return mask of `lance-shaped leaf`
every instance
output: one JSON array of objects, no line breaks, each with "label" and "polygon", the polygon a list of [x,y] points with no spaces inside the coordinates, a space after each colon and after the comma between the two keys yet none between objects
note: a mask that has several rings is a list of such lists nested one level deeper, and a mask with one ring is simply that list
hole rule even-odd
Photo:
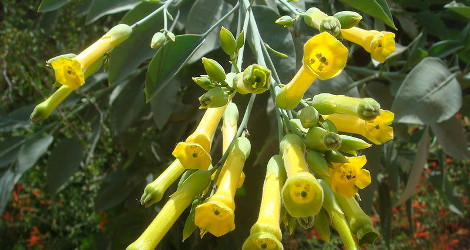
[{"label": "lance-shaped leaf", "polygon": [[393,22],[392,16],[390,12],[389,8],[385,0],[340,0],[340,1],[349,5],[354,8],[367,14],[371,16],[379,19],[383,21],[389,26],[395,29],[397,29],[396,28]]}]

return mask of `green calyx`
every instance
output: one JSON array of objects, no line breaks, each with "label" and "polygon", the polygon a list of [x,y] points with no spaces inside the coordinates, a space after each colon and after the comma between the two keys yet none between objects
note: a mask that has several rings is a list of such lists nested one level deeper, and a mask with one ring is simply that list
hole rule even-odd
[{"label": "green calyx", "polygon": [[305,229],[309,229],[313,227],[314,225],[314,221],[315,217],[313,216],[307,216],[305,217],[301,217],[297,218],[297,223],[298,221],[299,225]]},{"label": "green calyx", "polygon": [[204,109],[205,108],[213,108],[220,107],[226,105],[229,101],[229,94],[221,87],[216,87],[211,89],[200,97],[199,96],[200,108]]},{"label": "green calyx", "polygon": [[338,134],[331,132],[319,127],[311,127],[306,135],[306,145],[312,149],[323,152],[323,151],[330,150],[335,150],[340,148],[341,144],[341,139]]},{"label": "green calyx", "polygon": [[271,82],[271,71],[265,67],[258,64],[254,64],[249,66],[244,70],[242,75],[240,74],[237,75],[236,85],[235,87],[238,92],[242,94],[252,93],[259,94],[264,92],[270,88]]},{"label": "green calyx", "polygon": [[275,21],[275,23],[281,25],[285,27],[289,27],[293,25],[297,20],[298,19],[295,19],[290,16],[286,16],[288,15],[284,16],[283,16],[279,18]]},{"label": "green calyx", "polygon": [[192,80],[199,86],[205,90],[209,90],[215,87],[216,85],[216,84],[212,82],[210,78],[207,76],[202,76],[198,77],[193,77]]},{"label": "green calyx", "polygon": [[112,28],[104,35],[103,35],[102,39],[111,39],[113,44],[116,46],[127,39],[131,34],[132,33],[132,29],[129,25],[123,24],[118,24]]},{"label": "green calyx", "polygon": [[334,17],[338,19],[341,25],[342,30],[343,29],[347,29],[351,28],[355,26],[362,20],[362,16],[356,12],[350,11],[342,11],[335,14],[334,13]]},{"label": "green calyx", "polygon": [[367,121],[375,119],[376,117],[380,115],[380,105],[378,102],[371,98],[363,98],[359,103],[357,106],[357,113],[358,117],[362,119]]},{"label": "green calyx", "polygon": [[306,154],[306,161],[311,172],[312,171],[316,176],[321,177],[328,177],[329,175],[329,167],[328,163],[323,155],[319,152],[312,150],[308,150]]},{"label": "green calyx", "polygon": [[319,114],[317,110],[313,107],[312,106],[309,106],[305,107],[299,111],[299,118],[303,127],[306,128],[317,126],[319,119]]}]

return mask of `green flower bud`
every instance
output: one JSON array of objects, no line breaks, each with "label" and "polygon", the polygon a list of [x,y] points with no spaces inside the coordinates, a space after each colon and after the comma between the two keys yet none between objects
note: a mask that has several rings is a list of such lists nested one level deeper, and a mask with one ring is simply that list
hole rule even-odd
[{"label": "green flower bud", "polygon": [[153,35],[150,45],[151,48],[156,49],[157,49],[164,45],[166,41],[166,35],[162,32],[158,32]]},{"label": "green flower bud", "polygon": [[[292,126],[300,132],[300,131],[304,133],[307,133],[308,131],[308,129],[304,128],[301,123],[301,120],[299,119],[290,119],[289,122]],[[293,130],[292,132],[294,132]],[[297,133],[296,131],[295,133]]]},{"label": "green flower bud", "polygon": [[316,126],[319,120],[319,114],[317,110],[314,107],[310,106],[306,106],[308,107],[304,107],[303,109],[299,111],[299,116],[301,123],[304,128],[308,128]]},{"label": "green flower bud", "polygon": [[285,27],[289,27],[294,24],[297,20],[291,17],[292,16],[283,16],[279,18],[275,21],[275,23],[281,25]]},{"label": "green flower bud", "polygon": [[319,213],[315,216],[314,223],[313,227],[317,232],[321,238],[327,242],[330,242],[331,236],[330,225],[329,227],[330,222],[329,218],[327,214],[324,209],[321,209]]},{"label": "green flower bud", "polygon": [[132,29],[129,25],[123,24],[118,24],[109,30],[109,31],[101,38],[106,39],[110,38],[113,45],[116,46],[127,39],[131,34],[132,33]]},{"label": "green flower bud", "polygon": [[322,128],[318,127],[311,127],[306,135],[306,143],[308,147],[315,150],[322,151],[322,152],[328,150],[334,150],[338,149],[341,145],[341,138],[336,133],[330,132]]},{"label": "green flower bud", "polygon": [[200,97],[199,98],[200,106],[201,104],[200,108],[213,108],[220,107],[226,105],[229,101],[229,95],[223,88],[219,87],[216,87],[211,89]]},{"label": "green flower bud", "polygon": [[314,216],[307,216],[305,217],[301,217],[297,218],[297,223],[298,221],[299,225],[305,229],[309,229],[313,227],[314,225]]},{"label": "green flower bud", "polygon": [[327,32],[336,37],[337,36],[340,34],[341,28],[341,24],[339,20],[336,17],[330,16],[327,17],[322,19],[321,24],[320,22],[320,27],[319,31],[322,32]]},{"label": "green flower bud", "polygon": [[357,111],[356,112],[359,118],[360,118],[367,121],[375,119],[376,117],[380,115],[380,104],[375,100],[371,98],[363,98],[359,103],[357,107]]},{"label": "green flower bud", "polygon": [[203,57],[202,60],[204,67],[205,70],[209,77],[213,80],[217,82],[222,82],[226,79],[226,75],[224,70],[222,66],[216,61],[215,60]]},{"label": "green flower bud", "polygon": [[321,177],[329,176],[329,166],[325,158],[322,154],[314,150],[308,150],[306,154],[306,161],[310,170],[311,171],[318,177],[323,178]]},{"label": "green flower bud", "polygon": [[219,34],[220,43],[223,50],[227,55],[231,56],[235,53],[237,48],[236,41],[232,33],[227,29],[223,27],[222,27]]},{"label": "green flower bud", "polygon": [[216,84],[212,82],[208,76],[201,76],[199,77],[193,77],[192,80],[198,85],[205,90],[209,90],[215,87],[216,85]]},{"label": "green flower bud", "polygon": [[350,161],[344,156],[344,155],[339,152],[335,150],[327,150],[329,151],[325,151],[325,156],[326,160],[330,162],[341,163],[346,163]]},{"label": "green flower bud", "polygon": [[365,149],[366,148],[368,148],[372,145],[363,140],[352,136],[344,135],[340,135],[341,139],[342,139],[341,146],[339,149],[340,151],[348,153],[348,152]]},{"label": "green flower bud", "polygon": [[238,92],[242,94],[253,93],[257,94],[262,93],[269,89],[271,82],[271,71],[265,67],[257,64],[254,64],[247,67],[244,71],[242,77],[237,77],[237,84],[235,87]]},{"label": "green flower bud", "polygon": [[341,24],[341,28],[343,29],[347,29],[351,28],[355,26],[362,20],[362,16],[359,14],[355,12],[351,11],[342,11],[337,13],[333,15],[338,19]]},{"label": "green flower bud", "polygon": [[376,118],[380,113],[380,104],[372,98],[362,98],[352,97],[341,95],[335,95],[327,93],[323,93],[314,96],[309,104],[316,108],[319,113],[325,115],[335,113],[342,113],[347,114],[354,115],[364,120],[372,120]]}]

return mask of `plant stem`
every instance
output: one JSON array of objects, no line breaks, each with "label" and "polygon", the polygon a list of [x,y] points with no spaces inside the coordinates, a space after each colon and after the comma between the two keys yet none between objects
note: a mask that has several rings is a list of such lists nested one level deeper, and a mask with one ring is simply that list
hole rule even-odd
[{"label": "plant stem", "polygon": [[287,7],[290,11],[296,15],[300,15],[300,12],[293,6],[285,0],[279,0],[283,5]]},{"label": "plant stem", "polygon": [[140,25],[144,23],[151,18],[163,10],[164,10],[175,0],[167,0],[164,4],[148,15],[135,23],[129,27],[133,28],[137,27]]},{"label": "plant stem", "polygon": [[202,36],[205,37],[222,22],[232,14],[239,7],[239,3],[237,1],[237,4],[226,14],[221,18],[213,25],[204,33],[203,32]]}]

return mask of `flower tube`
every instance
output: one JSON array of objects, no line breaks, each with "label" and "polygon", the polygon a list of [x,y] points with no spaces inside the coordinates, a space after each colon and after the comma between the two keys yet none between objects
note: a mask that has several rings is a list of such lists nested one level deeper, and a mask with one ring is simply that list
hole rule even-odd
[{"label": "flower tube", "polygon": [[376,118],[380,113],[380,104],[375,100],[371,98],[363,98],[351,97],[343,95],[335,95],[327,93],[320,93],[322,94],[315,95],[309,103],[311,105],[321,113],[326,115],[334,113],[341,113],[353,115],[358,117],[364,120],[372,120]]},{"label": "flower tube", "polygon": [[282,236],[280,226],[281,200],[281,190],[284,180],[285,180],[282,159],[279,155],[275,155],[268,161],[266,176],[264,181],[261,204],[258,219],[252,227],[250,231],[250,235],[243,244],[243,250],[260,249],[283,249],[281,242]]},{"label": "flower tube", "polygon": [[308,40],[304,47],[303,64],[292,80],[286,85],[281,88],[276,97],[276,103],[280,108],[287,109],[292,109],[296,107],[311,84],[318,78],[322,80],[329,79],[341,73],[346,64],[348,52],[347,48],[333,36],[325,31]]},{"label": "flower tube", "polygon": [[209,153],[211,149],[211,141],[220,120],[225,110],[226,106],[216,108],[211,108],[207,109],[198,126],[194,132],[183,142],[178,143],[172,153],[186,169],[198,169],[207,170],[211,163],[211,157]]},{"label": "flower tube", "polygon": [[303,152],[303,142],[299,136],[292,134],[287,134],[282,140],[280,144],[280,148],[286,171],[288,177],[282,189],[282,200],[285,207],[291,216],[296,217],[304,217],[314,215],[320,211],[323,200],[323,192],[317,180],[309,171]]},{"label": "flower tube", "polygon": [[210,182],[210,171],[202,171],[200,170],[195,172],[183,182],[176,192],[171,195],[169,200],[160,211],[156,217],[139,238],[127,247],[127,250],[152,250],[156,248],[158,244],[173,225],[182,213],[191,203],[196,196],[200,194],[206,189]]},{"label": "flower tube", "polygon": [[235,193],[244,164],[249,155],[251,148],[250,142],[244,137],[237,138],[225,163],[226,167],[226,171],[222,176],[217,191],[204,203],[196,207],[195,218],[195,222],[196,226],[200,227],[202,236],[207,232],[219,237],[235,229],[234,216],[235,204],[234,199]]},{"label": "flower tube", "polygon": [[359,245],[368,244],[373,244],[376,239],[380,236],[376,229],[373,226],[373,222],[367,214],[366,215],[354,197],[346,198],[340,195],[335,195],[337,201],[339,205],[349,221],[349,225],[352,233],[356,234],[358,241]]},{"label": "flower tube", "polygon": [[342,29],[341,32],[343,38],[354,43],[358,44],[371,54],[372,58],[382,63],[385,61],[388,56],[392,54],[395,50],[395,34],[391,32],[380,31],[374,30],[365,30],[357,27],[353,27],[349,29]]},{"label": "flower tube", "polygon": [[161,200],[164,194],[171,184],[175,182],[183,173],[185,169],[180,162],[176,159],[169,167],[152,182],[145,187],[144,192],[140,200],[141,204],[147,207]]},{"label": "flower tube", "polygon": [[354,196],[358,192],[358,188],[363,189],[371,183],[371,177],[369,171],[361,168],[365,165],[366,161],[365,155],[357,157],[348,157],[349,162],[343,163],[332,163],[333,167],[329,169],[331,180],[331,187],[334,192],[339,194],[345,197],[350,197]]},{"label": "flower tube", "polygon": [[379,145],[393,139],[393,128],[389,126],[392,122],[394,118],[394,114],[392,112],[385,110],[380,110],[380,115],[374,119],[370,121],[366,121],[359,118],[355,116],[343,114],[334,114],[322,116],[325,120],[329,120],[333,122],[338,130],[338,131],[351,133],[358,134],[363,136],[375,144]]}]

